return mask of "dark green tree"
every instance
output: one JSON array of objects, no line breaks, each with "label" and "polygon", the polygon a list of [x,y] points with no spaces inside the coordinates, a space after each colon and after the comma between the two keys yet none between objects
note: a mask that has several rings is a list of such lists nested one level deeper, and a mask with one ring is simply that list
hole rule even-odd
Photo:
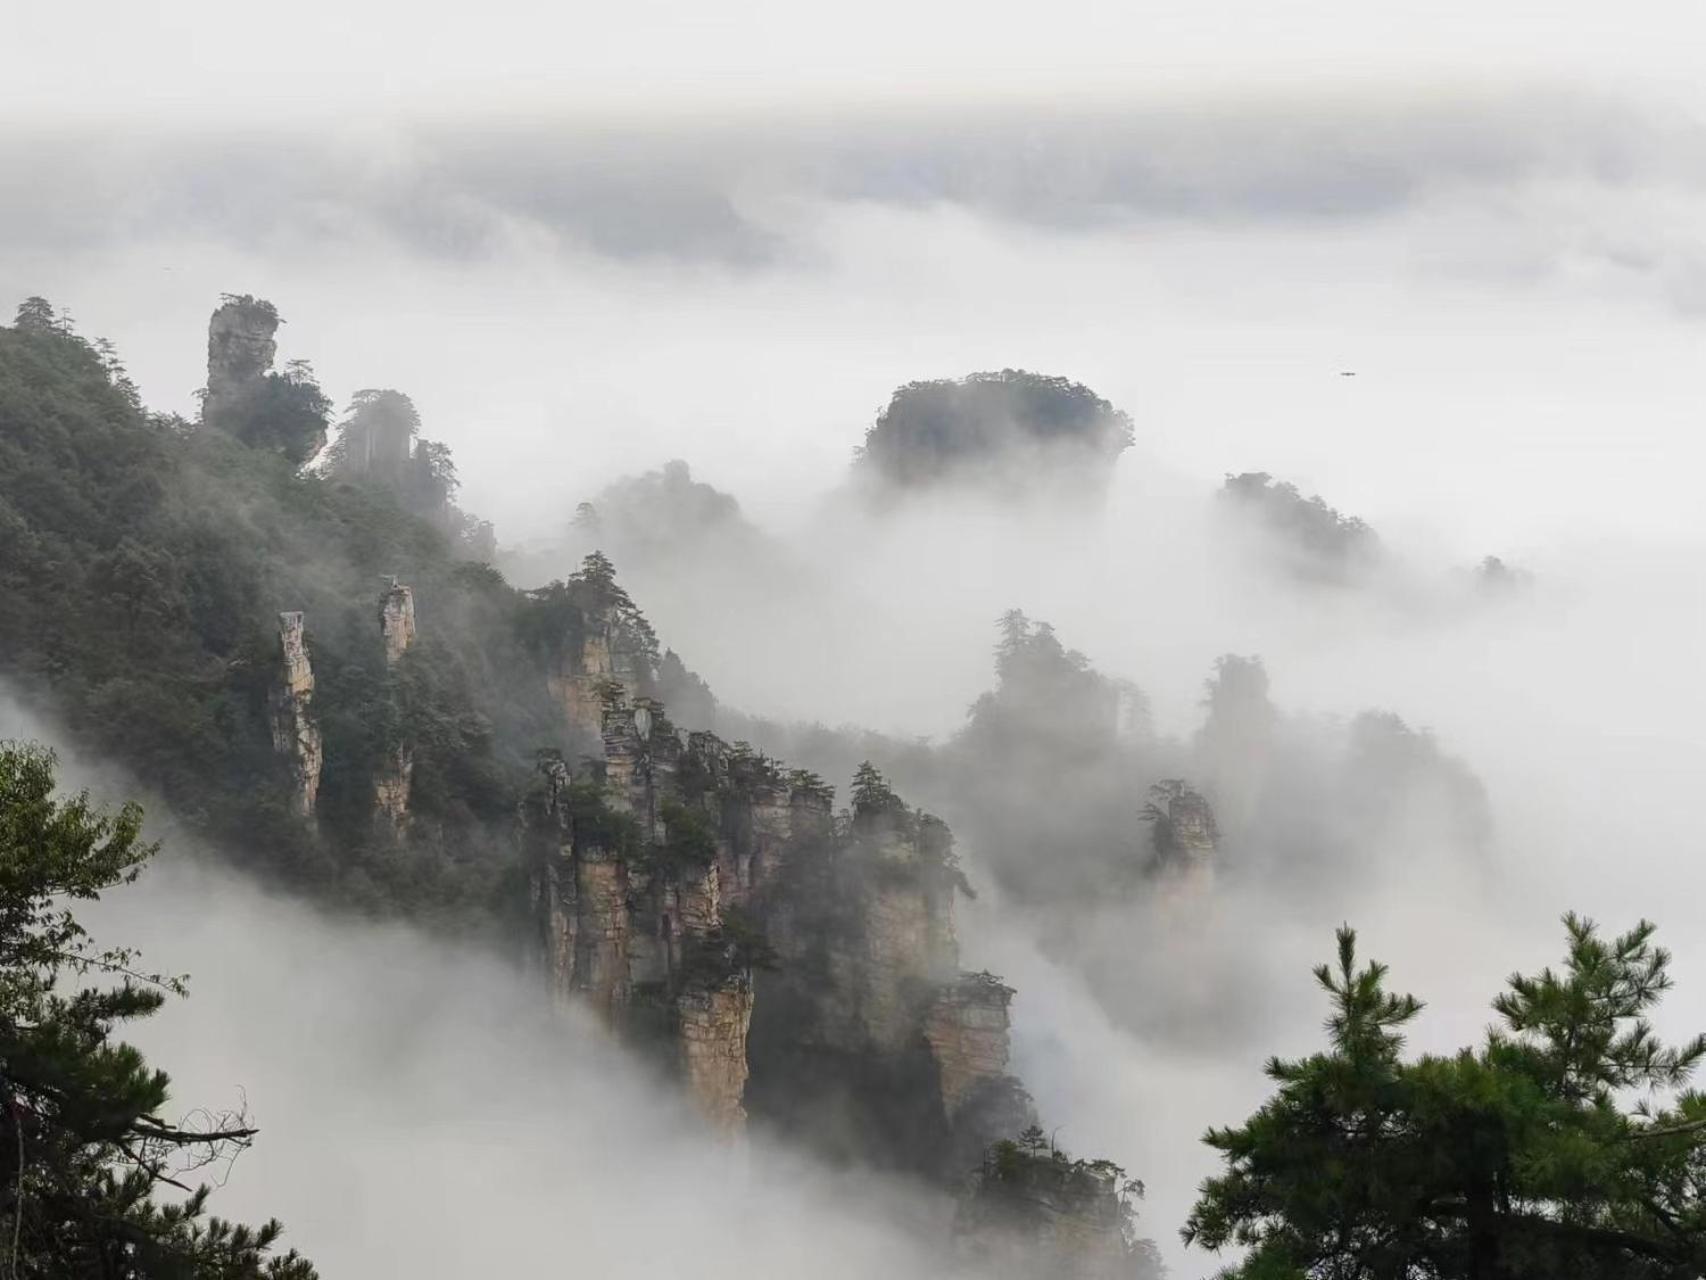
[{"label": "dark green tree", "polygon": [[228,426],[233,435],[249,445],[279,453],[294,464],[302,464],[314,456],[325,443],[331,403],[321,389],[311,365],[306,360],[292,360],[282,373],[267,373],[246,391],[241,401],[227,411]]},{"label": "dark green tree", "polygon": [[850,793],[854,818],[873,819],[887,815],[906,815],[907,805],[892,789],[881,773],[868,760],[861,763],[853,778]]},{"label": "dark green tree", "polygon": [[18,306],[14,323],[19,329],[41,333],[62,332],[62,323],[55,309],[48,300],[39,296],[29,296]]},{"label": "dark green tree", "polygon": [[[141,972],[131,950],[98,948],[66,905],[133,880],[156,848],[140,840],[141,811],[132,803],[111,814],[94,809],[86,794],[56,799],[54,757],[42,748],[0,743],[0,1273],[23,1280],[144,1280],[314,1280],[314,1269],[294,1252],[271,1255],[283,1228],[274,1220],[255,1230],[205,1216],[208,1188],[185,1183],[198,1168],[228,1164],[256,1135],[239,1113],[187,1128],[164,1118],[169,1080],[114,1034],[120,1023],[154,1012],[169,994],[182,993],[184,980]],[[154,1196],[164,1185],[180,1189],[184,1198],[163,1203]],[[87,982],[106,977],[117,985]]]},{"label": "dark green tree", "polygon": [[977,1275],[1073,1277],[1077,1280],[1158,1280],[1165,1273],[1153,1241],[1136,1235],[1136,1203],[1144,1195],[1143,1183],[1127,1177],[1124,1169],[1105,1159],[1073,1159],[1033,1123],[1016,1137],[991,1143],[962,1192],[954,1226],[963,1254],[979,1264]]},{"label": "dark green tree", "polygon": [[1668,953],[1652,944],[1653,926],[1644,922],[1613,940],[1602,939],[1591,921],[1567,915],[1568,950],[1563,970],[1513,976],[1493,1005],[1502,1020],[1480,1049],[1405,1061],[1402,1030],[1423,1008],[1415,997],[1387,992],[1385,965],[1357,963],[1353,931],[1339,931],[1338,966],[1315,971],[1332,1002],[1328,1050],[1300,1061],[1271,1061],[1277,1094],[1241,1127],[1211,1130],[1205,1139],[1225,1159],[1226,1172],[1207,1181],[1183,1235],[1206,1248],[1244,1247],[1248,1256],[1222,1274],[1247,1280],[1387,1280],[1661,1280],[1706,1275],[1706,1097],[1681,1089],[1706,1052],[1706,1036],[1673,1048],[1660,1043],[1646,1015],[1670,984]]}]

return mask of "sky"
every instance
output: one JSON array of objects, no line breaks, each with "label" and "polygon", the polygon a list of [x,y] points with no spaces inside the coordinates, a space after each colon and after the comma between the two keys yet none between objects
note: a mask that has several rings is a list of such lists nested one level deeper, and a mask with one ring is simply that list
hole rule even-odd
[{"label": "sky", "polygon": [[66,111],[204,113],[211,104],[245,103],[283,111],[330,113],[384,99],[451,111],[468,102],[507,105],[539,96],[592,106],[649,103],[667,107],[741,99],[877,95],[939,101],[1018,88],[1048,95],[1158,83],[1176,88],[1330,76],[1383,80],[1394,72],[1450,76],[1558,73],[1609,78],[1691,80],[1690,37],[1700,34],[1699,9],[1680,0],[1619,5],[1399,1],[1376,9],[1344,0],[1311,0],[1279,7],[1234,0],[1154,0],[1122,7],[1072,0],[1046,8],[1011,0],[835,5],[753,0],[710,8],[683,0],[650,0],[621,6],[500,0],[480,6],[376,0],[355,5],[313,0],[274,10],[199,0],[102,1],[73,11],[34,2],[15,6],[4,103],[13,112],[39,113],[44,96]]},{"label": "sky", "polygon": [[1075,376],[1134,414],[1140,445],[1121,471],[1170,469],[1207,486],[1227,471],[1270,470],[1385,528],[1412,526],[1463,556],[1531,548],[1562,536],[1701,537],[1706,517],[1691,496],[1706,296],[1706,131],[1687,63],[1703,22],[1689,5],[1186,5],[797,5],[459,6],[306,4],[285,12],[199,3],[20,7],[1,56],[0,284],[9,295],[44,294],[121,348],[152,405],[193,413],[206,315],[224,290],[269,296],[286,318],[280,358],[309,358],[336,402],[369,385],[407,390],[459,460],[467,506],[494,514],[507,541],[548,537],[605,480],[679,456],[782,529],[840,482],[846,460],[892,389],[909,380],[1013,365]]},{"label": "sky", "polygon": [[[1695,3],[1062,3],[429,4],[19,3],[7,11],[0,95],[0,305],[41,293],[117,344],[153,407],[193,414],[209,314],[223,291],[268,296],[284,315],[280,359],[309,358],[336,402],[367,386],[404,389],[458,459],[464,502],[511,544],[547,544],[606,482],[680,456],[830,585],[718,611],[687,589],[639,601],[725,699],[752,711],[943,736],[988,682],[989,622],[1017,604],[1151,695],[1163,732],[1188,734],[1215,654],[1262,652],[1287,709],[1340,716],[1383,705],[1431,728],[1487,782],[1514,892],[1465,903],[1456,884],[1402,883],[1374,901],[1333,901],[1261,939],[1300,978],[1285,1044],[1307,1046],[1318,1025],[1306,973],[1339,909],[1365,919],[1433,1004],[1425,1044],[1446,1048],[1474,1037],[1499,974],[1551,957],[1558,912],[1591,901],[1615,923],[1694,900],[1701,840],[1689,785],[1703,770],[1706,506],[1698,497],[1706,371],[1706,97],[1697,75],[1706,15]],[[945,505],[877,528],[828,516],[862,434],[899,384],[1008,366],[1069,375],[1131,413],[1136,431],[1102,512],[1074,525],[1016,530],[1002,512]],[[1169,1234],[1206,1165],[1190,1138],[1262,1096],[1257,1059],[1197,1061],[1144,1046],[987,896],[966,918],[967,959],[1015,982],[1018,1065],[1075,1145],[1105,1148],[1151,1182],[1156,1233]],[[355,1079],[386,1047],[350,1030],[368,1017],[347,976],[381,955],[383,1000],[415,1008],[440,971],[412,937],[296,939],[325,927],[228,885],[229,920],[189,921],[169,909],[180,880],[118,920],[204,969],[245,931],[267,944],[158,1034],[200,1047],[180,1070],[204,1092],[241,1079],[272,1114],[308,1125],[326,1080],[279,1075],[267,1024],[245,1020],[242,988],[306,972],[290,1016],[330,1018],[331,1073]],[[1377,600],[1298,599],[1228,566],[1209,549],[1201,506],[1226,471],[1267,470],[1374,524],[1405,565],[1404,586]],[[268,1138],[241,1201],[298,1221],[325,1258],[372,1266],[335,1212],[348,1181],[317,1183],[315,1143]],[[912,1266],[909,1244],[866,1231],[867,1190],[810,1180],[797,1209],[861,1268]],[[609,1064],[488,1023],[505,1086],[549,1109],[551,1072],[592,1085]],[[542,1172],[546,1151],[452,1108],[444,1138],[535,1185],[598,1185],[595,1169]],[[1535,596],[1502,613],[1455,613],[1442,582],[1490,552],[1536,570]],[[364,1092],[361,1158],[414,1170],[427,1150],[414,1119]],[[442,1019],[420,1033],[435,1060],[405,1097],[442,1104],[483,1070]],[[646,1138],[683,1205],[715,1175],[666,1125]],[[1706,1024],[1701,947],[1673,928],[1686,993],[1679,1023]],[[499,979],[481,969],[456,994],[457,1016],[490,1018]],[[1243,942],[1257,906],[1232,900],[1205,938]],[[374,1218],[423,1230],[443,1217],[387,1201]],[[1121,938],[1147,921],[1114,910],[1086,931]],[[532,1227],[512,1196],[487,1206],[514,1233]],[[466,1238],[427,1232],[421,1249],[441,1264]],[[762,1256],[784,1267],[803,1239],[777,1235]],[[0,735],[41,727],[0,702]],[[755,1175],[787,1182],[798,1170],[780,1155]]]}]

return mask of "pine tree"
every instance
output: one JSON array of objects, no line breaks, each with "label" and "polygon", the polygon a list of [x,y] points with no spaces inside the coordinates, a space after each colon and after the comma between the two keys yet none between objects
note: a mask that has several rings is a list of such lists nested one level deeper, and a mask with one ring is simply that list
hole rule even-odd
[{"label": "pine tree", "polygon": [[[156,848],[141,841],[141,810],[132,803],[110,814],[94,809],[86,795],[55,799],[55,758],[41,748],[0,743],[0,1272],[10,1279],[88,1280],[314,1280],[315,1270],[294,1252],[270,1257],[283,1228],[274,1220],[255,1230],[204,1216],[208,1187],[190,1188],[182,1180],[201,1167],[226,1163],[252,1142],[256,1132],[239,1113],[191,1131],[163,1119],[169,1079],[113,1035],[121,1022],[149,1014],[184,987],[183,979],[143,972],[130,949],[99,949],[65,905],[132,881]],[[178,1203],[159,1204],[153,1195],[164,1183],[190,1193]],[[65,985],[63,978],[116,979],[117,986]]]},{"label": "pine tree", "polygon": [[861,763],[854,775],[850,792],[855,818],[870,818],[893,813],[905,813],[906,805],[894,792],[880,772],[868,760]]},{"label": "pine tree", "polygon": [[1237,1245],[1250,1251],[1225,1277],[1441,1280],[1654,1280],[1700,1276],[1706,1264],[1706,1101],[1692,1090],[1658,1101],[1683,1085],[1706,1053],[1706,1036],[1672,1048],[1659,1042],[1645,1015],[1670,984],[1668,953],[1653,945],[1650,923],[1605,942],[1590,921],[1568,916],[1569,949],[1563,972],[1514,977],[1493,1004],[1503,1021],[1478,1051],[1404,1061],[1403,1030],[1423,1008],[1414,997],[1388,993],[1382,964],[1357,965],[1353,931],[1340,930],[1338,966],[1315,974],[1332,1001],[1328,1051],[1300,1061],[1268,1064],[1279,1092],[1241,1127],[1211,1130],[1205,1139],[1226,1161],[1226,1172],[1206,1182],[1183,1236],[1212,1250]]}]

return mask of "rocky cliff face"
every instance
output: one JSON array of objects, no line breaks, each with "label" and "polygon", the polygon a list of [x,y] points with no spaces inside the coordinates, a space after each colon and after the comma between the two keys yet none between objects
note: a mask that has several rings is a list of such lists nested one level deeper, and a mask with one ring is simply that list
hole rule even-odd
[{"label": "rocky cliff face", "polygon": [[304,615],[300,612],[283,612],[279,616],[282,667],[281,678],[272,695],[272,736],[275,749],[285,760],[290,775],[292,808],[303,817],[314,815],[324,757],[321,736],[311,711],[315,682],[304,638]]},{"label": "rocky cliff face", "polygon": [[561,651],[547,680],[550,693],[560,705],[572,729],[585,740],[597,741],[603,737],[606,702],[625,704],[629,698],[652,690],[655,680],[652,646],[638,615],[626,598],[612,592],[610,598],[603,599],[581,613],[578,627],[564,639]]},{"label": "rocky cliff face", "polygon": [[681,1053],[686,1086],[713,1128],[729,1135],[744,1130],[747,1116],[743,1098],[748,1075],[747,1051],[754,996],[750,986],[744,983],[708,988],[689,987],[676,999]]},{"label": "rocky cliff face", "polygon": [[966,974],[940,990],[927,1016],[923,1030],[938,1068],[942,1100],[950,1119],[983,1085],[1006,1077],[1010,1051],[1010,1026],[1009,1005],[1015,992],[988,973]]},{"label": "rocky cliff face", "polygon": [[1036,1123],[1036,1109],[1020,1081],[1010,1073],[1010,1005],[1015,992],[988,972],[966,973],[941,987],[925,1019],[924,1034],[933,1062],[947,1130],[940,1167],[953,1176],[975,1166],[981,1153],[993,1140],[1017,1134]]},{"label": "rocky cliff face", "polygon": [[776,971],[759,974],[752,1040],[753,1090],[760,1110],[795,1131],[809,1132],[825,1150],[839,1157],[960,1176],[992,1139],[1017,1132],[1032,1120],[1030,1099],[1006,1071],[1009,990],[989,976],[960,973],[952,907],[960,880],[945,826],[906,807],[876,781],[876,798],[855,783],[853,811],[816,840],[794,850],[782,874],[757,897],[767,934],[780,956]]},{"label": "rocky cliff face", "polygon": [[[585,1000],[626,1033],[662,1042],[709,1121],[727,1131],[744,1124],[750,1073],[756,1060],[769,1072],[768,1096],[780,1090],[809,1106],[812,1088],[786,1065],[798,1053],[832,1063],[831,1076],[905,1078],[939,1136],[973,1116],[980,1147],[990,1122],[1008,1126],[1025,1111],[967,1105],[983,1089],[1023,1097],[1006,1074],[1007,990],[992,979],[959,974],[952,907],[956,876],[945,826],[898,805],[881,814],[832,817],[830,790],[810,774],[790,773],[750,749],[702,732],[681,736],[657,699],[632,695],[616,680],[612,628],[589,628],[574,681],[598,675],[599,752],[574,769],[556,757],[546,761],[529,815],[537,953],[554,996]],[[564,708],[571,721],[591,714],[590,689],[582,682]],[[752,1039],[754,1017],[770,1011],[760,1043]],[[871,1118],[877,1127],[905,1127],[898,1114]]]},{"label": "rocky cliff face", "polygon": [[374,799],[375,815],[399,832],[406,824],[409,816],[414,768],[413,748],[405,742],[386,749],[374,776]]},{"label": "rocky cliff face", "polygon": [[203,421],[221,426],[271,369],[277,352],[275,337],[280,318],[270,303],[245,296],[227,298],[210,318],[206,394],[203,404]]},{"label": "rocky cliff face", "polygon": [[775,829],[777,812],[794,813],[786,798],[755,824],[729,781],[734,750],[704,734],[685,744],[654,700],[601,697],[602,758],[590,760],[577,780],[560,759],[546,761],[542,794],[531,805],[533,899],[547,982],[557,999],[580,998],[601,1012],[612,1026],[666,1041],[688,1088],[713,1126],[732,1131],[744,1126],[748,1036],[754,1000],[751,968],[759,938],[736,933],[724,882],[750,893],[757,844],[748,832],[765,828],[772,840],[789,838]]}]

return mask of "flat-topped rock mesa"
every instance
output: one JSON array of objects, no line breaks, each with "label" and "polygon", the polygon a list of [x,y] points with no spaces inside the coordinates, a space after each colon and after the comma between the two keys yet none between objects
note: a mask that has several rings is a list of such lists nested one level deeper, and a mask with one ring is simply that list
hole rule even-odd
[{"label": "flat-topped rock mesa", "polygon": [[1102,495],[1119,455],[1134,442],[1131,417],[1084,386],[1064,378],[1006,368],[949,379],[912,382],[898,389],[867,434],[856,456],[855,474],[875,490],[895,494],[951,484],[996,490],[1007,496],[1035,495],[1077,501]]}]

